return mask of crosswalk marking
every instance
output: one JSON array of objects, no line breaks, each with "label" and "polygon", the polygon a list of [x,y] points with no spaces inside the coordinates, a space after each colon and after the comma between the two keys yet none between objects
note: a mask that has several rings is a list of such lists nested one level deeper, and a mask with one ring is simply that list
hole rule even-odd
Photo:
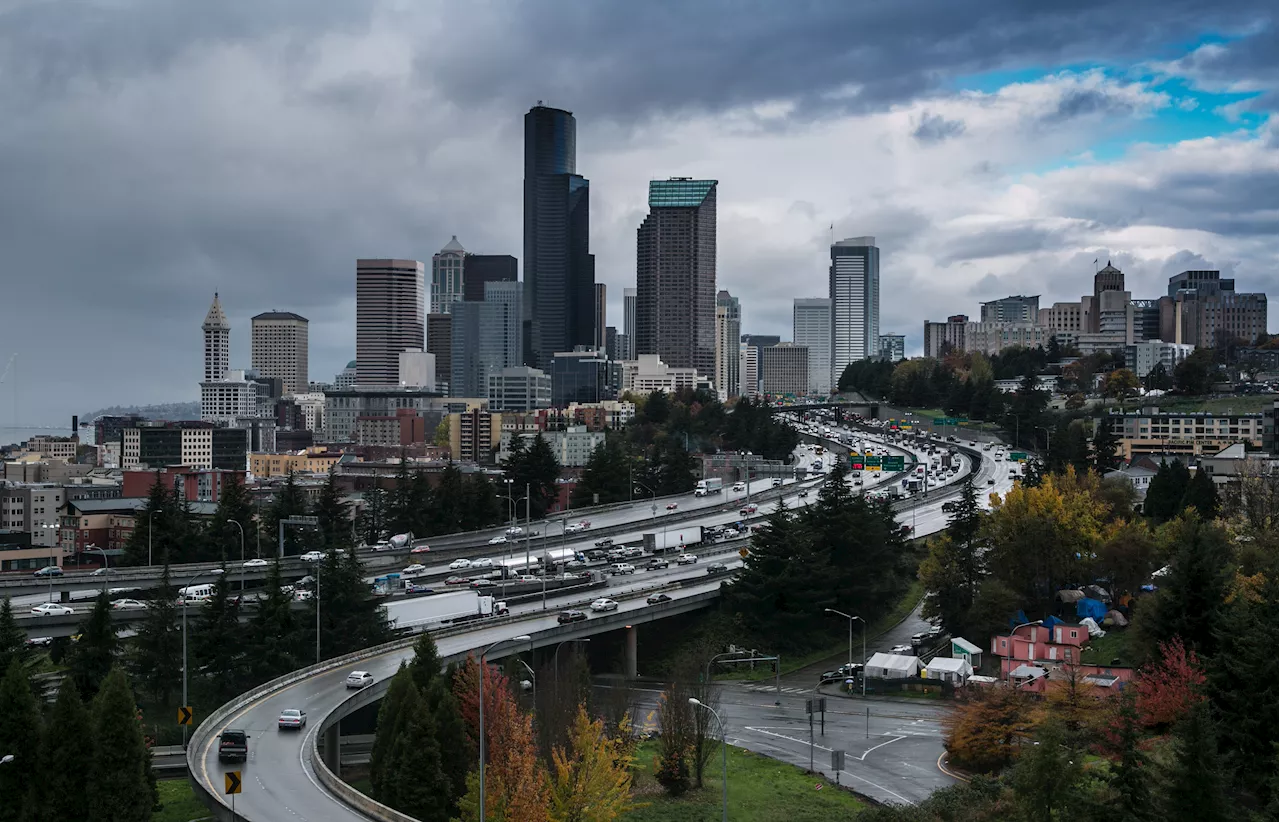
[{"label": "crosswalk marking", "polygon": [[[746,686],[746,689],[755,692],[763,692],[776,693],[779,689],[774,685],[754,685],[750,686]],[[782,687],[781,691],[786,693],[797,694],[801,694],[808,693],[810,689],[793,687]]]}]

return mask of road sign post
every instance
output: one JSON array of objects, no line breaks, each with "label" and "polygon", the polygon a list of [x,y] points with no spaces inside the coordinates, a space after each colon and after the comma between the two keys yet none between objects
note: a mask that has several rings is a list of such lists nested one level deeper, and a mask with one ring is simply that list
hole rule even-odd
[{"label": "road sign post", "polygon": [[191,706],[180,706],[178,709],[178,724],[182,726],[188,726],[194,723],[192,721],[193,714]]},{"label": "road sign post", "polygon": [[241,792],[241,771],[228,771],[224,773],[224,793],[231,796],[231,810],[233,822],[236,818],[235,803],[235,796]]},{"label": "road sign post", "polygon": [[840,774],[844,767],[845,757],[845,750],[833,750],[831,753],[831,767],[835,774],[837,785],[840,785]]},{"label": "road sign post", "polygon": [[814,752],[815,746],[813,728],[813,715],[815,706],[813,698],[806,700],[806,711],[808,716],[808,720],[810,741],[810,760],[809,773],[814,773]]}]

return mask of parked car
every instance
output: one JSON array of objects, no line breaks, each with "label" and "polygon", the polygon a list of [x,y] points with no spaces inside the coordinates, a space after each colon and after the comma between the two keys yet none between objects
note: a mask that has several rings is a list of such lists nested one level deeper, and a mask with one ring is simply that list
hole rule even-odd
[{"label": "parked car", "polygon": [[678,556],[676,560],[678,565],[683,565],[696,563],[699,558],[695,555],[686,553]]},{"label": "parked car", "polygon": [[633,565],[626,563],[614,563],[609,567],[608,572],[611,575],[615,575],[634,574],[636,569]]},{"label": "parked car", "polygon": [[310,551],[300,555],[299,559],[304,562],[320,562],[323,558],[323,554],[319,551]]},{"label": "parked car", "polygon": [[894,645],[890,652],[892,654],[898,655],[905,654],[912,654],[913,650],[912,646],[907,644]]},{"label": "parked car", "polygon": [[358,689],[366,687],[374,682],[374,678],[372,674],[366,671],[352,671],[345,680],[346,689]]},{"label": "parked car", "polygon": [[648,596],[645,602],[650,605],[660,604],[672,601],[671,597],[662,593],[659,593]]},{"label": "parked car", "polygon": [[861,663],[847,663],[834,670],[825,672],[821,676],[822,681],[844,679],[856,677],[861,673],[863,666]]},{"label": "parked car", "polygon": [[264,568],[268,566],[268,561],[260,558],[256,558],[245,561],[242,566],[244,568]]},{"label": "parked car", "polygon": [[31,614],[39,616],[61,616],[74,614],[74,609],[68,606],[58,603],[46,602],[31,609]]},{"label": "parked car", "polygon": [[712,575],[724,573],[727,573],[729,569],[724,563],[713,563],[707,566],[707,571],[708,575]]},{"label": "parked car", "polygon": [[449,568],[451,570],[469,569],[472,564],[470,559],[463,558],[459,558],[450,563]]},{"label": "parked car", "polygon": [[220,735],[219,740],[218,758],[220,762],[247,762],[247,745],[248,735],[244,730],[236,729],[224,729]]},{"label": "parked car", "polygon": [[306,712],[298,709],[286,709],[279,714],[278,723],[278,730],[300,730],[306,726]]},{"label": "parked car", "polygon": [[34,577],[59,577],[63,576],[63,572],[61,568],[55,565],[51,565],[42,568],[34,572]]},{"label": "parked car", "polygon": [[591,608],[593,612],[605,612],[616,611],[619,606],[616,601],[606,598],[600,598],[591,603]]},{"label": "parked car", "polygon": [[117,610],[144,610],[148,607],[146,603],[135,599],[118,599],[111,602],[112,609]]},{"label": "parked car", "polygon": [[658,558],[654,558],[644,565],[645,570],[652,570],[665,569],[669,568],[669,560]]},{"label": "parked car", "polygon": [[585,620],[589,617],[586,613],[580,610],[564,610],[557,617],[558,624],[566,624]]}]

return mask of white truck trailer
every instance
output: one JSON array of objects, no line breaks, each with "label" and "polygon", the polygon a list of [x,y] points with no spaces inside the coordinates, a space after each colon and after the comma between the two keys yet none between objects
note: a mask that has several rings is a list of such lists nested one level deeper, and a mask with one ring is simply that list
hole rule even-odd
[{"label": "white truck trailer", "polygon": [[492,596],[482,595],[474,591],[455,591],[413,598],[406,600],[391,602],[384,606],[387,617],[395,629],[420,629],[424,626],[428,628],[434,625],[478,620],[508,614],[507,603]]},{"label": "white truck trailer", "polygon": [[681,552],[685,547],[700,544],[704,539],[702,526],[693,525],[674,525],[667,528],[666,532],[643,533],[643,546],[646,552],[653,554],[660,554],[672,552]]},{"label": "white truck trailer", "polygon": [[709,478],[698,481],[694,493],[695,497],[702,497],[713,494],[720,494],[723,490],[723,479],[718,478]]}]

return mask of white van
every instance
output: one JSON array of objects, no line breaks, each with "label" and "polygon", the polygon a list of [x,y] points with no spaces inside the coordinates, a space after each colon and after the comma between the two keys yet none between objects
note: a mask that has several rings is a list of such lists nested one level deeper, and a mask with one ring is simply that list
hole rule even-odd
[{"label": "white van", "polygon": [[214,594],[214,585],[211,583],[197,585],[184,587],[178,590],[178,604],[183,604],[204,602],[212,598]]}]

